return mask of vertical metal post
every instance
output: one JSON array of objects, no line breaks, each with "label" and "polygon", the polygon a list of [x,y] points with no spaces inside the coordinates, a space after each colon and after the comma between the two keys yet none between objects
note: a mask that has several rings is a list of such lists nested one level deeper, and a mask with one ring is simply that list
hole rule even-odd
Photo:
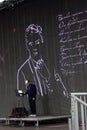
[{"label": "vertical metal post", "polygon": [[35,125],[37,128],[39,125],[39,121],[37,119],[37,123]]},{"label": "vertical metal post", "polygon": [[10,123],[9,119],[6,119],[5,125],[9,125]]},{"label": "vertical metal post", "polygon": [[[84,109],[85,113],[84,111],[85,116],[84,114],[85,118],[84,116],[85,120],[85,129],[87,130],[87,109],[86,105]],[[86,100],[87,102],[86,96],[84,96],[84,102],[87,103]]]},{"label": "vertical metal post", "polygon": [[74,121],[75,125],[75,130],[79,130],[79,125],[78,112],[78,103],[76,99],[75,101],[75,123]]},{"label": "vertical metal post", "polygon": [[74,130],[75,130],[75,123],[74,125],[75,119],[75,99],[73,95],[71,93],[71,112],[72,120],[71,129]]},{"label": "vertical metal post", "polygon": [[69,130],[73,130],[71,128],[71,118],[68,118],[68,124]]},{"label": "vertical metal post", "polygon": [[84,117],[84,108],[82,107],[84,107],[81,103],[81,113],[82,125],[82,130],[85,130]]}]

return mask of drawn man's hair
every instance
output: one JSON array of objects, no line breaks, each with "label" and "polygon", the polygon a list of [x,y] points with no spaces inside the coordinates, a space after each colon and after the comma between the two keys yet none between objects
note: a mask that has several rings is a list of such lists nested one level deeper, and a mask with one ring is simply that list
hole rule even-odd
[{"label": "drawn man's hair", "polygon": [[43,42],[42,31],[42,27],[36,24],[37,25],[33,24],[31,24],[26,28],[25,33],[25,38],[26,44],[28,42],[28,38],[29,32],[31,34],[35,33],[39,35],[41,39],[42,44]]}]

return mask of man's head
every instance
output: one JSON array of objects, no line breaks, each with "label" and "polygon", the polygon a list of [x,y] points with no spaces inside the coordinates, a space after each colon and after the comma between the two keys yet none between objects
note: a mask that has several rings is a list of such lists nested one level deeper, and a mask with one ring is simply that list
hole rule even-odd
[{"label": "man's head", "polygon": [[42,28],[38,25],[33,24],[29,25],[26,29],[25,34],[25,40],[27,48],[27,49],[30,53],[30,54],[34,55],[32,56],[38,55],[39,51],[39,48],[38,47],[43,43],[42,30]]},{"label": "man's head", "polygon": [[30,80],[26,80],[25,83],[26,87],[27,86],[30,84]]}]

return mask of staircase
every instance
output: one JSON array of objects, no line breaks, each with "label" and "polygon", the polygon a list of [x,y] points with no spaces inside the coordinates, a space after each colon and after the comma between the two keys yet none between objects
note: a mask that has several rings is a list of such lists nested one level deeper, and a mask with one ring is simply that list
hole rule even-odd
[{"label": "staircase", "polygon": [[71,118],[69,120],[69,130],[87,130],[87,93],[71,93]]}]

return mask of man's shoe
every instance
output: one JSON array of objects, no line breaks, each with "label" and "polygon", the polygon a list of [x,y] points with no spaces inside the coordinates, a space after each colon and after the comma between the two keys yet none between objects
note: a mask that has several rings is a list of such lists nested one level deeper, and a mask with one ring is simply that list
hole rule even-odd
[{"label": "man's shoe", "polygon": [[36,117],[36,114],[32,114],[30,115],[28,116],[30,117]]}]

